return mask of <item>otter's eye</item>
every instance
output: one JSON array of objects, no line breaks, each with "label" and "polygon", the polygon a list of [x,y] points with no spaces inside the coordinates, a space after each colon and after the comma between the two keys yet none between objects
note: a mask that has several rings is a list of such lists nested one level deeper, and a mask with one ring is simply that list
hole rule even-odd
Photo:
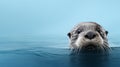
[{"label": "otter's eye", "polygon": [[101,31],[98,27],[97,31],[100,33],[101,33]]},{"label": "otter's eye", "polygon": [[83,31],[80,30],[77,30],[76,33],[79,34]]}]

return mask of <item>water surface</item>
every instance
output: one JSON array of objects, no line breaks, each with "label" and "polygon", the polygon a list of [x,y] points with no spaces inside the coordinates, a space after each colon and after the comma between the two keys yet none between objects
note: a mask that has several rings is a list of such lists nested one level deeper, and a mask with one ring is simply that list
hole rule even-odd
[{"label": "water surface", "polygon": [[[2,41],[0,42],[1,46],[0,53],[0,66],[3,67],[111,67],[115,66],[118,67],[120,64],[120,48],[113,45],[111,53],[108,55],[83,55],[79,56],[75,55],[70,55],[70,50],[68,48],[68,42],[67,38],[57,37],[53,37],[55,38],[46,38],[47,40],[40,39],[34,40],[18,40],[14,41],[10,40]],[[110,42],[114,44],[118,43],[119,45],[119,42]]]}]

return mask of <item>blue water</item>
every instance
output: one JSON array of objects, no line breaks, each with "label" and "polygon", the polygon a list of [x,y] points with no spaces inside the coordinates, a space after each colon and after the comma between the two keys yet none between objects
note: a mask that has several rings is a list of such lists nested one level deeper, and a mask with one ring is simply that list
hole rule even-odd
[{"label": "blue water", "polygon": [[[108,55],[81,55],[83,56],[70,55],[70,51],[68,47],[68,41],[67,37],[46,37],[42,38],[36,37],[38,38],[35,38],[27,40],[9,40],[10,39],[3,41],[5,40],[1,40],[0,45],[0,66],[3,67],[111,67],[115,66],[118,67],[120,64],[120,48],[118,46],[112,45],[112,50],[110,54]],[[118,42],[114,40],[110,39],[111,43],[110,41],[111,44],[115,44],[119,45],[120,42]]]}]

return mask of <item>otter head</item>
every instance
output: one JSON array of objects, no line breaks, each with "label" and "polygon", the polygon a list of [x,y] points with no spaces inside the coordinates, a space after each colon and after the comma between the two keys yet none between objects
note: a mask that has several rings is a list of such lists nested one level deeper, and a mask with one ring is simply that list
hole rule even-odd
[{"label": "otter head", "polygon": [[74,27],[68,34],[70,41],[70,47],[73,51],[78,52],[103,52],[103,53],[109,50],[109,47],[107,37],[108,31],[106,31],[103,27],[98,24],[94,22],[85,22],[81,23]]}]

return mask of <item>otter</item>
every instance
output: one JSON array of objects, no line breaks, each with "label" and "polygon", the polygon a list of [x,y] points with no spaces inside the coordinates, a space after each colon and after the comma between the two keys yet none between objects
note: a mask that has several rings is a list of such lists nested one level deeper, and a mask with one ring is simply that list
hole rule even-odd
[{"label": "otter", "polygon": [[107,35],[108,35],[108,31],[103,28],[102,26],[95,22],[82,22],[77,25],[67,34],[69,38],[70,42],[70,49],[75,53],[82,53],[86,52],[105,53],[109,51],[110,49],[108,42]]}]

